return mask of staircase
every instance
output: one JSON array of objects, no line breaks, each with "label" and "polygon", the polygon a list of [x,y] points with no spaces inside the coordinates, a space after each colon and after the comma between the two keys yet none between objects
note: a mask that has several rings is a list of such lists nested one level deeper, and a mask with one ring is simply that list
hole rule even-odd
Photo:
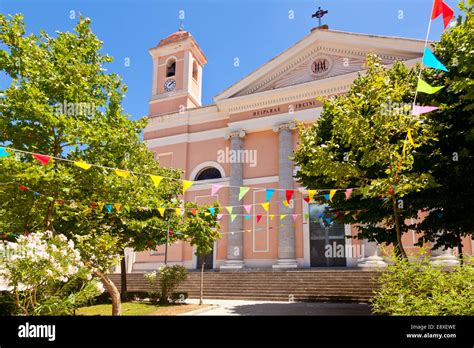
[{"label": "staircase", "polygon": [[[373,295],[373,290],[377,288],[375,280],[378,276],[378,271],[348,270],[336,270],[327,270],[257,271],[253,270],[240,272],[204,272],[204,299],[227,299],[250,300],[283,301],[324,301],[357,302],[366,303]],[[199,298],[200,290],[200,272],[189,272],[188,279],[179,286],[178,291],[188,292],[189,298]],[[127,278],[127,288],[129,292],[145,292],[149,291],[148,283],[142,273],[128,273]],[[109,274],[110,278],[120,290],[120,274]]]}]

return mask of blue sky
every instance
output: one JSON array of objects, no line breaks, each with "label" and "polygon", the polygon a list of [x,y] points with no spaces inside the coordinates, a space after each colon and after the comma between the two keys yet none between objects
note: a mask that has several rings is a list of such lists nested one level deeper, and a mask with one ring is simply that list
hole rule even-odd
[{"label": "blue sky", "polygon": [[[160,40],[179,28],[179,11],[184,10],[185,15],[184,26],[195,38],[208,59],[203,75],[203,104],[211,104],[213,97],[309,33],[310,28],[317,26],[317,20],[310,18],[319,6],[330,11],[322,22],[334,30],[425,39],[432,4],[431,0],[208,0],[0,0],[0,12],[8,14],[23,13],[28,32],[38,33],[41,28],[52,35],[56,30],[63,31],[72,30],[77,20],[70,19],[71,12],[92,18],[92,29],[104,43],[103,53],[111,55],[116,60],[107,66],[108,70],[120,74],[129,88],[123,105],[126,112],[134,119],[147,115],[151,89],[151,59],[148,53],[148,48],[154,47]],[[438,40],[443,29],[442,21],[439,17],[432,24],[430,40]],[[458,14],[457,1],[445,0]],[[235,57],[239,57],[240,67],[233,67]],[[124,63],[126,58],[130,58],[130,66],[126,67]],[[293,11],[295,19],[289,19],[289,11]],[[5,78],[0,83],[0,88],[5,87]]]}]

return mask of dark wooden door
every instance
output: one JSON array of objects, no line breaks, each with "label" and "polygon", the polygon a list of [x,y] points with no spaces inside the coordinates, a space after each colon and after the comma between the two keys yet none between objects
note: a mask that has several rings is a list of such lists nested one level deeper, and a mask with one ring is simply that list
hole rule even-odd
[{"label": "dark wooden door", "polygon": [[326,210],[327,205],[311,204],[309,207],[310,221],[309,219],[310,237],[310,263],[311,267],[346,267],[345,242],[345,233],[343,224],[331,221]]},{"label": "dark wooden door", "polygon": [[197,259],[197,269],[201,269],[203,261],[205,263],[204,265],[204,269],[213,269],[213,251],[210,252],[210,253],[204,256],[198,256]]}]

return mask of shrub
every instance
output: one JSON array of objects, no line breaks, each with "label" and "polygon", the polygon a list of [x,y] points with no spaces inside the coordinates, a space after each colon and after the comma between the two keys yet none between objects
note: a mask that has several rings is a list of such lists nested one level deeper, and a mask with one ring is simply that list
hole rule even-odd
[{"label": "shrub", "polygon": [[0,316],[10,316],[16,314],[16,309],[15,302],[14,298],[12,294],[6,291],[2,291],[1,293],[0,291]]},{"label": "shrub", "polygon": [[161,294],[156,290],[156,285],[157,275],[156,271],[152,271],[154,272],[145,272],[144,277],[147,279],[150,291],[147,292],[148,297],[151,303],[153,304],[157,304],[161,298]]},{"label": "shrub", "polygon": [[187,272],[186,268],[180,265],[175,265],[171,266],[163,266],[159,269],[160,273],[160,278],[161,296],[160,303],[164,304],[169,302],[168,295],[173,293],[175,289],[179,286],[180,283],[184,281],[187,277],[188,272]]},{"label": "shrub", "polygon": [[388,266],[378,279],[380,286],[371,302],[373,312],[380,314],[413,316],[418,315],[439,315],[443,316],[450,315],[474,315],[474,269],[472,261],[461,265],[447,268],[433,265],[426,256],[416,261],[409,261],[405,259],[394,257],[394,262]]},{"label": "shrub", "polygon": [[7,282],[15,301],[15,305],[19,314],[26,315],[56,315],[73,314],[76,308],[85,304],[105,290],[100,281],[92,278],[91,272],[81,261],[79,252],[74,248],[74,243],[70,241],[63,235],[54,235],[49,231],[42,233],[35,233],[18,237],[16,243],[9,246],[12,250],[11,255],[0,271],[0,275],[4,277]]}]

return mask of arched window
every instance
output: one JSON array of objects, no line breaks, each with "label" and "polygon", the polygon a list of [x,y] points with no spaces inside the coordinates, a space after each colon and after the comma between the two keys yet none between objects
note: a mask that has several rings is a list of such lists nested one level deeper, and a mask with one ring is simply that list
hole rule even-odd
[{"label": "arched window", "polygon": [[176,65],[176,60],[174,59],[170,59],[167,63],[167,70],[166,77],[171,77],[175,75]]},{"label": "arched window", "polygon": [[221,172],[216,168],[212,167],[208,167],[203,169],[196,175],[196,181],[204,180],[217,179],[222,177],[221,174]]},{"label": "arched window", "polygon": [[194,80],[197,81],[198,81],[198,66],[196,61],[194,61],[193,64],[193,71],[192,75]]}]

